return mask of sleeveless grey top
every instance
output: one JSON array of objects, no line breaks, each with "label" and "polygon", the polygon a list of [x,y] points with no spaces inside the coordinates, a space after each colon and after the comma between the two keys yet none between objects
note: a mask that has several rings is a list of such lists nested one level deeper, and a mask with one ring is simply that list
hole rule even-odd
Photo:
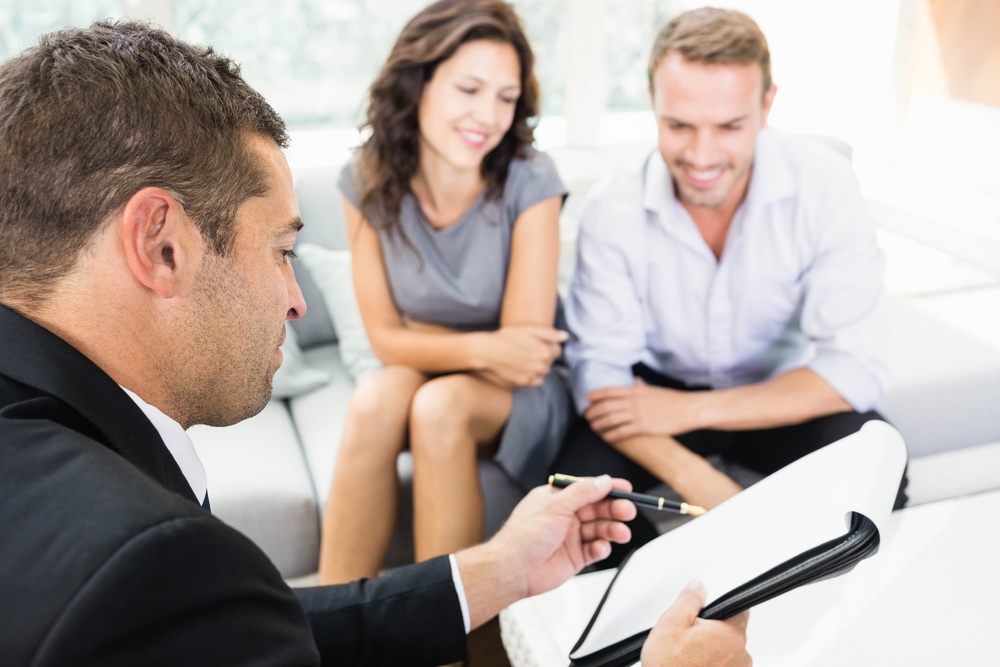
[{"label": "sleeveless grey top", "polygon": [[[555,195],[566,197],[567,191],[550,156],[534,151],[528,158],[512,160],[503,192],[498,200],[486,202],[482,193],[457,222],[443,229],[435,229],[427,220],[413,195],[408,193],[401,201],[400,223],[412,247],[408,246],[398,233],[377,230],[393,299],[402,314],[415,320],[468,331],[497,329],[510,258],[512,229],[521,213],[535,204]],[[360,188],[357,182],[357,162],[355,157],[342,169],[338,184],[342,193],[355,207],[359,207]]]}]

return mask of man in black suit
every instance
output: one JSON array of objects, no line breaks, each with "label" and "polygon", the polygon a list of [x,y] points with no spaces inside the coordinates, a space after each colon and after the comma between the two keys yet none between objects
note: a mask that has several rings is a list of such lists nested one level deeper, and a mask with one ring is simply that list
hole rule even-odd
[{"label": "man in black suit", "polygon": [[[288,143],[284,123],[226,59],[141,24],[98,24],[88,29],[58,32],[0,68],[0,459],[0,654],[4,665],[177,665],[436,664],[463,659],[466,633],[521,597],[551,589],[628,538],[632,504],[605,499],[613,480],[597,478],[561,491],[537,488],[518,506],[505,527],[485,545],[345,586],[290,591],[265,556],[249,540],[207,513],[206,480],[184,429],[196,423],[228,425],[255,414],[267,404],[286,320],[300,317],[306,309],[289,261],[300,224],[283,147]],[[646,663],[667,665],[745,664],[745,619],[722,623],[695,619],[703,598],[689,591],[665,615],[647,643]]]}]

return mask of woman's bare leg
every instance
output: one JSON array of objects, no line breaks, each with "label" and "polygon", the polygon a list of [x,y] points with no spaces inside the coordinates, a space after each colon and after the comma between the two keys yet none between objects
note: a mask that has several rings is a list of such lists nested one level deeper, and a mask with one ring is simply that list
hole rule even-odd
[{"label": "woman's bare leg", "polygon": [[513,393],[468,374],[453,374],[432,379],[420,387],[413,399],[410,414],[410,446],[414,461],[414,543],[416,559],[420,561],[476,544],[483,538],[484,510],[476,460],[478,452],[486,453],[495,445],[513,406]]},{"label": "woman's bare leg", "polygon": [[396,522],[398,487],[396,460],[406,443],[408,414],[414,395],[427,377],[410,367],[390,366],[363,381],[354,391],[349,404],[324,517],[320,554],[319,580],[321,584],[340,583],[377,575]]}]

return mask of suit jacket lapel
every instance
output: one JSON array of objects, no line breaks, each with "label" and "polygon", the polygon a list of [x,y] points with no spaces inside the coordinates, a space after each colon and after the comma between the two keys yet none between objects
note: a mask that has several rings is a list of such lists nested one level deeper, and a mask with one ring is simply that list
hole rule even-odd
[{"label": "suit jacket lapel", "polygon": [[103,444],[118,453],[166,487],[194,501],[194,495],[186,479],[156,430],[138,407],[107,374],[81,353],[57,336],[5,306],[0,305],[0,340],[4,341],[4,350],[0,357],[0,372],[23,384],[55,397],[66,403],[93,425],[104,438]]}]

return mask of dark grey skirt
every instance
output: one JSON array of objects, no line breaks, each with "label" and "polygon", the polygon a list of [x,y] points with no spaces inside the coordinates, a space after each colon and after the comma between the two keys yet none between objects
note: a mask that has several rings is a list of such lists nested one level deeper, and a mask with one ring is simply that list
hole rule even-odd
[{"label": "dark grey skirt", "polygon": [[545,483],[551,466],[559,450],[574,415],[574,408],[568,387],[566,367],[555,364],[545,378],[541,386],[514,390],[511,415],[501,435],[498,450],[494,458],[495,462],[514,480],[526,490]]}]

